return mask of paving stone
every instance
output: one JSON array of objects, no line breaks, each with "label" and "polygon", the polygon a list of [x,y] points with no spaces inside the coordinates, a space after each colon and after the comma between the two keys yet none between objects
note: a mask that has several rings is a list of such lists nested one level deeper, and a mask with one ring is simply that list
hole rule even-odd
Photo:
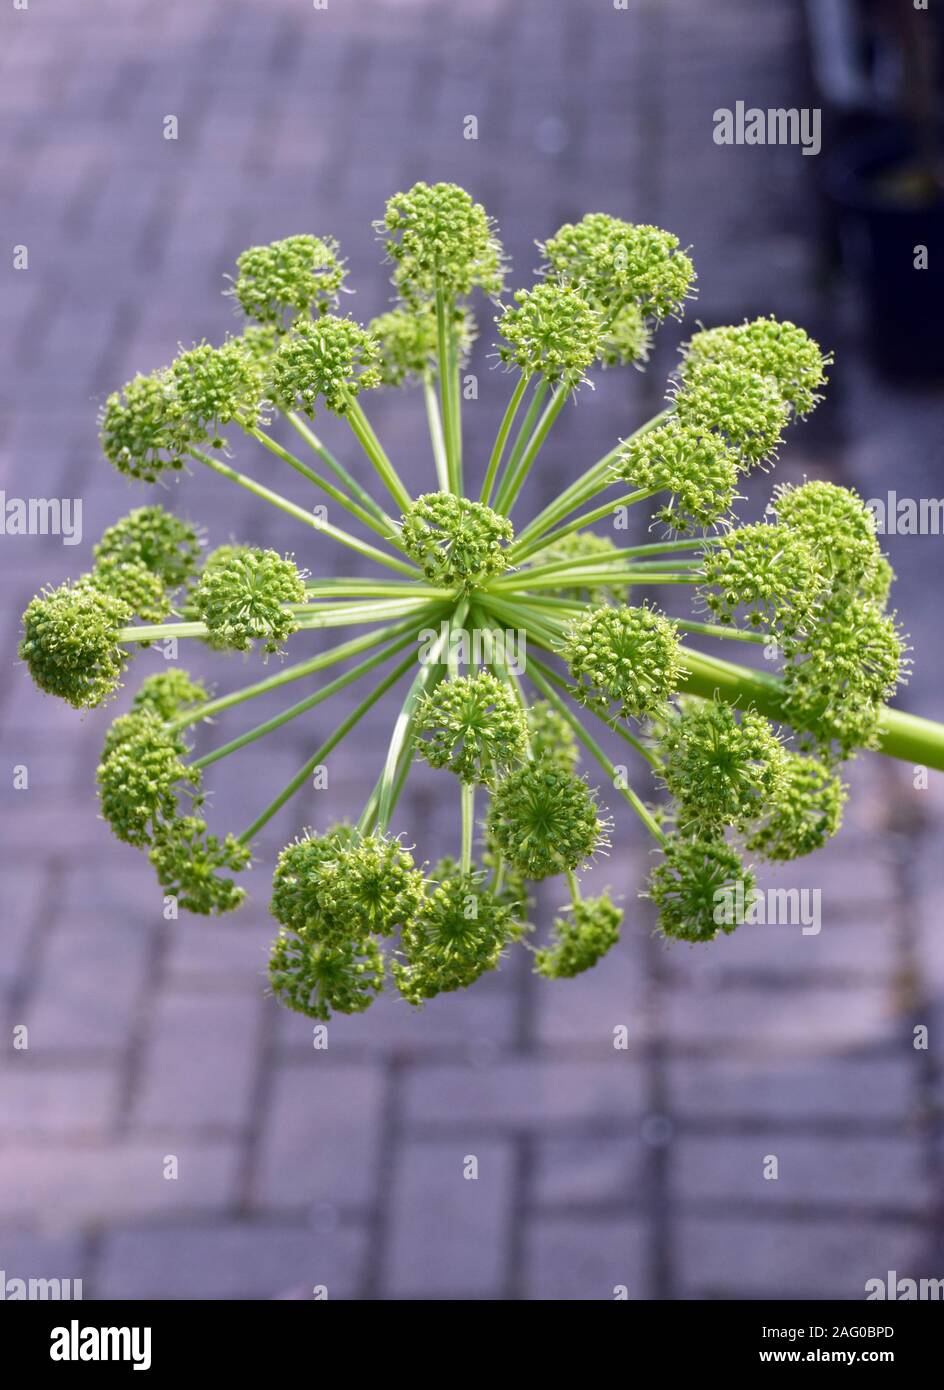
[{"label": "paving stone", "polygon": [[681,1116],[714,1122],[806,1123],[856,1121],[864,1124],[904,1126],[914,1120],[917,1101],[917,1070],[914,1057],[876,1058],[867,1055],[859,1058],[833,1058],[818,1056],[805,1060],[777,1057],[731,1061],[676,1060],[668,1066],[670,1109]]},{"label": "paving stone", "polygon": [[349,1298],[359,1282],[364,1240],[364,1230],[353,1227],[313,1230],[302,1227],[253,1221],[212,1225],[144,1227],[112,1230],[104,1242],[94,1296],[106,1299],[259,1299],[315,1297],[315,1286],[324,1286],[327,1298]]},{"label": "paving stone", "polygon": [[149,934],[125,927],[122,923],[99,927],[73,927],[67,922],[54,930],[45,944],[42,974],[23,1016],[30,1029],[30,1047],[42,1055],[60,1049],[104,1049],[115,1052],[126,1048],[137,1011],[148,964]]},{"label": "paving stone", "polygon": [[383,1077],[378,1067],[353,1063],[334,1063],[329,1052],[312,1050],[307,1064],[281,1065],[269,1084],[261,1126],[259,1163],[254,1188],[254,1203],[263,1209],[298,1208],[314,1203],[365,1204],[373,1195],[376,1176]]},{"label": "paving stone", "polygon": [[[70,1296],[86,1298],[90,1296],[89,1261],[84,1241],[80,1237],[72,1235],[32,1233],[8,1228],[0,1228],[0,1279],[36,1279],[68,1281]],[[60,1292],[65,1293],[65,1286],[60,1283]]]},{"label": "paving stone", "polygon": [[241,1129],[248,1124],[260,1037],[262,998],[253,996],[165,995],[151,1015],[142,1069],[136,1088],[130,1117],[135,1125],[150,1129],[156,1127]]},{"label": "paving stone", "polygon": [[635,1123],[625,1135],[618,1138],[588,1136],[540,1139],[534,1148],[534,1167],[531,1175],[531,1190],[534,1201],[542,1206],[603,1203],[642,1203],[647,1189],[646,1167],[651,1151],[643,1136],[647,1130],[644,1119]]},{"label": "paving stone", "polygon": [[[882,1208],[899,1211],[921,1211],[931,1196],[923,1150],[915,1138],[812,1138],[752,1133],[714,1137],[680,1137],[671,1150],[673,1180],[679,1200],[756,1204],[788,1207],[800,1204]],[[778,1178],[764,1177],[770,1155],[778,1160]]]},{"label": "paving stone", "polygon": [[35,1053],[26,1050],[19,1052],[11,1051],[0,1071],[0,1112],[3,1116],[3,1140],[8,1143],[12,1136],[98,1137],[110,1127],[117,1115],[120,1093],[120,1075],[117,1068],[70,1066],[52,1068],[36,1063]]},{"label": "paving stone", "polygon": [[[499,1297],[503,1288],[512,1204],[513,1153],[509,1144],[469,1140],[408,1144],[396,1156],[393,1184],[389,1194],[391,1227],[390,1248],[384,1274],[384,1286],[387,1297]],[[464,1176],[475,1171],[470,1160],[476,1160],[478,1177]]]},{"label": "paving stone", "polygon": [[624,1051],[611,1050],[612,1056],[601,1062],[544,1062],[528,1060],[499,1061],[480,1065],[417,1066],[409,1079],[405,1101],[406,1115],[414,1122],[448,1121],[462,1126],[489,1125],[518,1126],[567,1123],[588,1123],[615,1115],[621,1118],[638,1116],[643,1104],[643,1077],[641,1069]]},{"label": "paving stone", "polygon": [[542,1216],[533,1220],[528,1228],[526,1254],[526,1297],[543,1300],[635,1300],[650,1297],[647,1269],[647,1231],[644,1221],[616,1217],[582,1218]]},{"label": "paving stone", "polygon": [[886,1279],[888,1270],[919,1277],[924,1266],[923,1240],[920,1228],[902,1223],[808,1220],[779,1221],[725,1217],[717,1219],[690,1216],[680,1223],[675,1239],[677,1281],[682,1298],[816,1298],[863,1301],[868,1279]]},{"label": "paving stone", "polygon": [[[226,1210],[234,1201],[239,1153],[233,1144],[217,1141],[192,1142],[170,1128],[151,1140],[68,1146],[28,1143],[0,1151],[0,1220],[45,1220],[55,1223],[93,1223],[151,1214],[217,1212]],[[163,1176],[173,1169],[165,1163],[169,1157],[177,1157],[177,1179]]]}]

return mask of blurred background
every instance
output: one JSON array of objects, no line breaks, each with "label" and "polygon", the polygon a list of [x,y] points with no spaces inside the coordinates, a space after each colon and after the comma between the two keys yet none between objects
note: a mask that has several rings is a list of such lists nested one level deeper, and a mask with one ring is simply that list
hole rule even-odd
[{"label": "blurred background", "polygon": [[[901,0],[557,0],[203,0],[22,3],[0,18],[3,354],[0,470],[6,495],[82,498],[85,539],[3,536],[2,803],[0,986],[0,1267],[10,1277],[83,1278],[85,1297],[230,1298],[341,1298],[608,1299],[623,1285],[632,1299],[862,1297],[868,1278],[944,1276],[941,857],[944,778],[865,756],[852,767],[853,797],[841,837],[778,881],[822,890],[823,931],[748,926],[707,948],[666,947],[638,897],[650,848],[619,806],[613,851],[593,875],[625,899],[624,940],[599,968],[572,982],[537,979],[520,950],[493,976],[418,1013],[386,997],[363,1016],[331,1022],[327,1051],[314,1049],[310,1022],[282,1012],[265,993],[269,880],[276,850],[303,826],[358,813],[374,781],[395,707],[391,701],[329,760],[329,790],[304,792],[265,830],[246,905],[233,919],[168,921],[147,860],[114,841],[96,814],[93,771],[112,710],[81,716],[36,692],[14,655],[20,614],[35,590],[84,570],[100,530],[150,494],[126,485],[99,456],[95,416],[105,393],[203,335],[217,342],[235,324],[222,280],[244,247],[304,230],[340,238],[361,319],[381,311],[391,294],[371,224],[389,195],[419,179],[459,181],[496,216],[517,284],[530,284],[540,257],[533,242],[592,209],[667,227],[693,248],[701,290],[685,325],[664,328],[647,373],[607,373],[563,415],[521,502],[536,507],[659,406],[678,343],[692,328],[770,312],[800,322],[837,354],[827,402],[789,435],[776,478],[824,477],[859,488],[864,497],[937,498],[944,488],[940,58],[933,40],[942,18]],[[889,535],[898,608],[916,649],[906,707],[941,719],[942,536]],[[242,829],[338,721],[344,696],[212,770],[213,827]],[[316,573],[351,572],[348,558],[209,476],[189,476],[159,499],[207,526],[209,538],[289,548]],[[715,111],[737,105],[821,109],[822,151],[714,143]],[[447,774],[417,773],[397,819],[424,859],[457,849],[455,789]],[[411,488],[433,486],[420,397],[391,392],[367,402],[371,418]],[[464,406],[468,459],[483,462],[508,391],[491,372],[492,325],[480,304],[479,399]],[[227,689],[248,679],[242,659],[181,655]],[[761,476],[742,515],[760,516],[773,480]],[[544,890],[534,919],[547,930],[559,894]],[[261,477],[277,466],[240,447],[240,464]],[[353,457],[352,441],[320,418],[326,440]],[[162,662],[153,651],[137,658],[132,683]],[[276,486],[310,505],[311,497],[280,472]],[[11,269],[11,247],[25,246],[29,269]],[[27,1025],[29,1050],[14,1050],[14,1029]],[[466,1156],[478,1158],[478,1180],[463,1179]]]}]

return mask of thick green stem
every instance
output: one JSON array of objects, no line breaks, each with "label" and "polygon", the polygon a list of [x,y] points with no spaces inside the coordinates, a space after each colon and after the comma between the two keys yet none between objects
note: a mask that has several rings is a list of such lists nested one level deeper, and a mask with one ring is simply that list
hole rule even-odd
[{"label": "thick green stem", "polygon": [[445,290],[437,284],[435,299],[437,334],[437,354],[440,408],[446,457],[446,473],[448,481],[448,490],[457,495],[461,494],[460,477],[460,463],[457,453],[457,441],[460,435],[457,420],[458,403],[456,398],[452,327],[449,321],[449,307]]},{"label": "thick green stem", "polygon": [[493,449],[489,460],[485,477],[480,495],[480,501],[485,504],[489,504],[496,477],[513,423],[530,380],[531,375],[521,372],[501,421]]}]

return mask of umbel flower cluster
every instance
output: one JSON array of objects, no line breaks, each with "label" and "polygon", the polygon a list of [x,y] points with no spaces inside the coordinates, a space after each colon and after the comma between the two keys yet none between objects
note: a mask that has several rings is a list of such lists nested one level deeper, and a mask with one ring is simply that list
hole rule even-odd
[{"label": "umbel flower cluster", "polygon": [[[755,859],[788,860],[821,847],[839,828],[845,797],[840,765],[862,747],[942,766],[944,730],[887,708],[907,663],[872,517],[855,492],[823,480],[775,488],[763,522],[739,526],[733,513],[745,475],[772,466],[787,427],[816,408],[830,361],[800,327],[770,318],[696,331],[684,346],[660,413],[573,474],[563,492],[526,521],[512,515],[560,413],[600,369],[645,364],[653,334],[693,296],[694,264],[671,233],[597,213],[562,227],[539,246],[544,261],[534,286],[506,291],[507,264],[490,217],[461,187],[419,184],[391,198],[377,230],[392,269],[395,303],[366,327],[339,309],[348,271],[332,238],[299,235],[242,253],[229,291],[242,323],[222,344],[199,343],[108,397],[100,417],[103,454],[124,478],[153,485],[204,468],[289,518],[291,551],[230,542],[208,552],[201,530],[152,501],[105,530],[86,574],[38,594],[25,610],[20,655],[40,689],[84,711],[106,704],[126,679],[135,652],[171,637],[225,652],[295,655],[250,685],[213,692],[174,662],[147,676],[106,735],[97,777],[101,813],[119,839],[147,852],[163,890],[192,912],[217,915],[239,906],[256,836],[387,691],[406,687],[376,783],[357,822],[308,828],[282,850],[273,873],[271,987],[283,1004],[319,1019],[364,1009],[386,988],[415,1004],[469,985],[520,944],[544,978],[569,977],[594,966],[618,941],[624,912],[608,892],[583,896],[580,874],[608,848],[614,824],[604,801],[623,800],[653,837],[648,891],[665,937],[707,942],[736,924],[716,920],[718,896],[739,883],[750,901]],[[359,683],[362,697],[243,831],[210,831],[203,771]],[[511,389],[489,456],[465,457],[460,376],[476,333],[474,295],[493,306],[497,366]],[[416,759],[458,783],[455,858],[430,865],[417,855],[396,808]],[[364,405],[375,390],[417,388],[431,439],[429,489],[414,497],[375,432]],[[230,708],[293,685],[303,693],[281,713],[224,742],[219,718]],[[592,528],[632,506],[651,522],[648,542],[626,547]],[[559,878],[566,906],[545,930],[529,920],[532,884]],[[358,577],[311,577],[313,561],[335,543],[360,557]],[[465,631],[525,634],[526,663],[508,662],[503,644],[462,644]],[[349,431],[349,458],[338,458],[313,429],[319,416],[335,416]],[[657,603],[659,586],[690,586],[692,617],[670,618]],[[277,490],[287,469],[311,485],[313,505],[300,506]],[[310,632],[346,625],[354,634],[312,655]],[[740,665],[721,656],[741,644],[778,660]],[[235,456],[246,443],[257,457],[238,470]],[[595,768],[605,792],[591,785],[580,760]]]}]

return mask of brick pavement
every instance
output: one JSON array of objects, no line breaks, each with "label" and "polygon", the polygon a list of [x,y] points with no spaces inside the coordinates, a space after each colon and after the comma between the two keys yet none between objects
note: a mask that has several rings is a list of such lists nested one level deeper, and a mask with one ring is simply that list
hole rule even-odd
[{"label": "brick pavement", "polygon": [[[906,776],[865,761],[854,770],[858,796],[841,840],[803,865],[801,883],[823,889],[822,935],[746,927],[711,951],[662,948],[636,895],[646,848],[621,817],[620,846],[600,873],[627,899],[626,938],[602,968],[575,982],[537,981],[522,957],[466,995],[434,1001],[419,1017],[393,999],[330,1027],[328,1051],[313,1048],[311,1026],[263,997],[266,880],[275,848],[322,808],[312,791],[269,827],[253,903],[234,923],[166,922],[147,864],[112,841],[94,814],[92,781],[103,725],[40,698],[8,660],[0,692],[3,757],[3,930],[0,954],[0,1266],[10,1274],[84,1278],[86,1297],[305,1297],[320,1284],[334,1297],[609,1298],[623,1284],[631,1297],[861,1297],[865,1280],[891,1269],[944,1274],[940,1157],[944,964],[939,921],[942,788],[915,794]],[[599,2],[400,0],[312,8],[297,0],[215,0],[208,4],[109,2],[7,9],[0,20],[4,243],[29,245],[29,272],[3,271],[1,472],[7,492],[82,496],[88,539],[141,496],[125,490],[97,456],[95,405],[116,384],[171,357],[179,338],[222,335],[231,316],[216,287],[245,244],[304,229],[341,237],[365,318],[386,301],[370,224],[389,192],[419,177],[465,181],[498,217],[522,281],[537,260],[531,239],[594,206],[669,226],[695,245],[706,322],[768,309],[823,326],[842,347],[843,326],[813,294],[808,173],[795,152],[713,148],[711,111],[734,101],[795,102],[798,39],[793,5],[729,0],[639,0],[623,13]],[[791,477],[809,467],[869,487],[894,457],[899,490],[929,491],[940,456],[940,404],[879,389],[847,348],[823,423],[793,437],[784,466]],[[594,400],[563,418],[536,489],[548,494],[659,398],[673,330],[646,378],[604,379]],[[897,541],[901,606],[927,655],[908,698],[922,713],[944,715],[933,651],[941,565],[932,540]],[[9,653],[23,605],[42,581],[63,578],[86,561],[53,538],[4,540],[1,637]],[[312,734],[294,726],[273,749],[256,747],[214,785],[228,821],[244,821],[306,755]],[[211,480],[193,476],[170,498],[184,512],[211,521],[210,536],[286,545],[281,527]],[[332,762],[332,813],[358,811],[384,736],[385,715]],[[442,849],[443,786],[422,775],[405,817],[426,855]],[[371,412],[399,460],[409,460],[417,404],[387,400]],[[483,376],[482,399],[466,412],[472,440],[488,438],[504,401]],[[931,1026],[929,1052],[910,1046],[914,1023]],[[10,766],[27,764],[29,791],[11,790]],[[460,138],[466,114],[479,115],[479,141]],[[26,1023],[30,1050],[12,1050],[13,1027]],[[165,115],[179,117],[179,140],[162,140]],[[770,1154],[781,1163],[776,1183],[760,1176]],[[617,1027],[628,1028],[629,1050],[613,1049]],[[484,375],[487,334],[473,367]]]}]

